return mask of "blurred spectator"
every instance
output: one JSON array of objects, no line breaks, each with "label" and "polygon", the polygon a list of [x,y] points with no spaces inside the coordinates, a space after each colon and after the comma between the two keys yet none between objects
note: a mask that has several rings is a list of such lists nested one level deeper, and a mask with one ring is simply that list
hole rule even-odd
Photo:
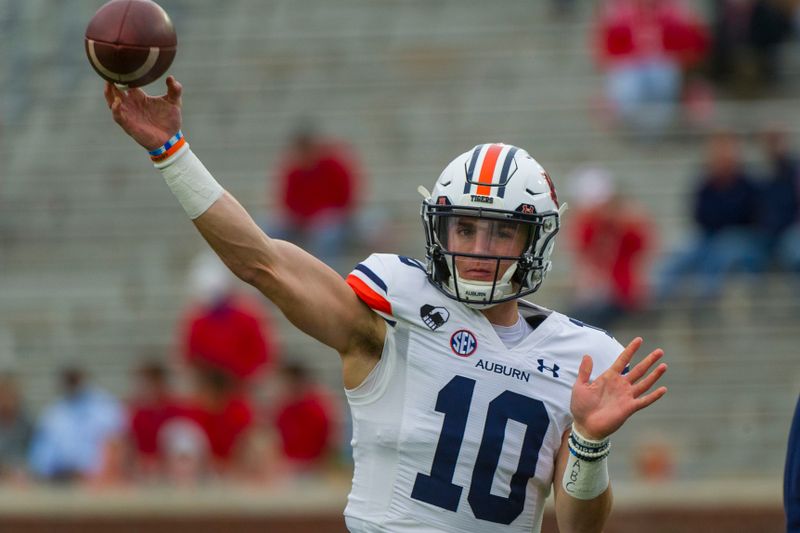
[{"label": "blurred spectator", "polygon": [[0,374],[0,481],[23,481],[26,477],[26,461],[33,429],[32,423],[24,407],[16,378],[11,373]]},{"label": "blurred spectator", "polygon": [[307,368],[302,363],[290,363],[284,367],[281,374],[284,379],[284,396],[278,400],[275,418],[275,423],[281,440],[283,455],[293,470],[302,471],[310,471],[322,469],[336,447],[338,411],[335,406],[334,397],[319,384],[314,382]]},{"label": "blurred spectator", "polygon": [[203,369],[196,373],[196,380],[194,393],[183,415],[198,424],[206,436],[214,466],[219,473],[227,473],[238,461],[238,454],[255,422],[254,411],[249,398],[242,392],[237,383],[228,373],[209,368]]},{"label": "blurred spectator", "polygon": [[576,209],[571,224],[571,236],[575,252],[575,301],[571,314],[582,321],[608,330],[617,319],[640,308],[644,297],[643,269],[652,244],[652,223],[642,209],[616,191],[611,175],[604,169],[596,167],[586,167],[575,173],[573,181],[573,199]]},{"label": "blurred spectator", "polygon": [[274,335],[264,309],[260,302],[236,290],[235,279],[215,255],[203,253],[196,258],[190,272],[190,288],[194,301],[184,314],[181,351],[185,361],[196,369],[221,371],[230,375],[236,383],[242,384],[255,378],[259,372],[264,373],[270,368],[276,358]]},{"label": "blurred spectator", "polygon": [[734,270],[750,272],[756,271],[761,263],[761,256],[757,238],[757,224],[758,205],[757,188],[741,161],[741,149],[738,137],[730,131],[718,131],[708,140],[706,164],[700,175],[698,187],[694,195],[693,218],[698,230],[688,244],[666,259],[656,285],[656,297],[660,301],[673,296],[679,284],[687,277],[698,283],[693,294],[700,300],[717,297],[720,292],[725,275]]},{"label": "blurred spectator", "polygon": [[233,466],[231,473],[239,481],[258,484],[268,483],[281,480],[285,475],[290,473],[283,463],[281,447],[277,433],[272,425],[262,419],[255,422],[248,430],[237,446],[236,462]]},{"label": "blurred spectator", "polygon": [[596,27],[595,47],[598,63],[606,76],[605,91],[616,117],[636,132],[650,137],[659,135],[675,116],[675,106],[679,102],[682,86],[682,72],[694,66],[704,57],[707,47],[707,32],[699,17],[689,9],[689,5],[679,0],[606,0],[600,5]]},{"label": "blurred spectator", "polygon": [[779,266],[793,270],[800,270],[800,199],[800,161],[791,151],[788,134],[783,127],[775,125],[766,129],[762,134],[762,140],[767,162],[769,166],[761,183],[759,221],[763,251],[765,261],[773,261]]},{"label": "blurred spectator", "polygon": [[271,229],[271,235],[297,243],[311,254],[330,264],[343,254],[348,243],[349,233],[353,230],[359,171],[352,153],[342,143],[324,138],[312,125],[304,124],[293,134],[290,144],[275,173],[277,182],[270,187],[270,196],[278,195],[279,220],[273,222],[277,227]]},{"label": "blurred spectator", "polygon": [[716,82],[728,85],[741,95],[752,95],[762,87],[780,79],[781,46],[792,33],[792,3],[779,0],[714,0],[712,50],[710,60],[710,74]]},{"label": "blurred spectator", "polygon": [[136,474],[140,479],[153,481],[161,478],[165,473],[165,455],[159,445],[160,431],[168,421],[182,414],[183,408],[177,397],[171,391],[167,368],[157,360],[151,360],[141,365],[136,373],[136,388],[130,403],[130,427],[136,461]]},{"label": "blurred spectator", "polygon": [[125,430],[125,413],[120,403],[108,393],[87,383],[87,378],[83,369],[76,366],[72,366],[63,370],[60,376],[62,396],[46,409],[38,421],[29,456],[31,470],[41,478],[54,481],[75,481],[89,479],[101,475],[109,448],[113,449]]},{"label": "blurred spectator", "polygon": [[190,418],[179,416],[167,420],[161,427],[158,434],[158,447],[162,454],[164,467],[163,478],[170,485],[180,487],[190,487],[195,486],[213,477],[214,473],[208,438],[206,433],[198,423]]},{"label": "blurred spectator", "polygon": [[175,486],[192,486],[219,475],[226,476],[237,466],[239,450],[253,423],[253,410],[248,400],[243,396],[235,379],[228,373],[212,368],[197,368],[194,374],[195,380],[190,398],[179,398],[172,392],[166,368],[160,362],[147,362],[139,369],[136,393],[131,402],[131,430],[137,458],[137,472],[139,479],[147,481],[164,481]]}]

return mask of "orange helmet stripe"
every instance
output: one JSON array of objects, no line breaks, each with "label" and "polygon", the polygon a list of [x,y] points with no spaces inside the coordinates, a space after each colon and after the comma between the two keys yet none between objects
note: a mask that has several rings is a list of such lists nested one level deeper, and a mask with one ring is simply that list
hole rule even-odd
[{"label": "orange helmet stripe", "polygon": [[481,168],[479,179],[480,184],[477,188],[476,194],[485,196],[489,196],[491,193],[491,189],[488,185],[492,183],[498,159],[503,147],[502,145],[494,144],[489,146],[483,161]]}]

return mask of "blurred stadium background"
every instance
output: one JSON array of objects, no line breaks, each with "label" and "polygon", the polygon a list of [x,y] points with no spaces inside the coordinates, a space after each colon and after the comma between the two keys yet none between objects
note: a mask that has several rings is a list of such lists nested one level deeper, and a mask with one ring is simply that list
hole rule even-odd
[{"label": "blurred stadium background", "polygon": [[[527,147],[557,182],[582,163],[600,163],[614,173],[624,192],[646,206],[658,226],[663,250],[689,232],[687,200],[700,159],[703,132],[679,126],[662,142],[640,145],[607,129],[596,106],[603,85],[587,43],[594,3],[577,1],[570,16],[554,16],[550,3],[538,0],[335,0],[161,0],[178,30],[179,50],[171,71],[184,85],[185,133],[209,169],[254,214],[270,208],[266,176],[300,117],[313,117],[325,131],[347,141],[359,154],[367,180],[365,210],[380,213],[391,229],[385,249],[420,258],[423,254],[416,185],[430,186],[449,158],[483,141],[498,140]],[[64,361],[81,361],[99,384],[123,398],[129,390],[130,372],[145,348],[155,347],[167,354],[174,350],[176,321],[187,299],[185,278],[190,259],[205,246],[147,160],[111,121],[102,97],[102,83],[85,60],[81,33],[100,2],[85,0],[0,0],[0,71],[3,100],[0,139],[0,359],[20,375],[27,404],[34,413],[55,396],[54,375]],[[800,301],[787,278],[773,275],[754,292],[741,282],[728,286],[713,321],[695,322],[684,306],[665,308],[656,320],[629,320],[613,332],[620,341],[642,334],[648,347],[667,350],[669,396],[627,424],[615,438],[610,463],[617,501],[608,532],[782,531],[781,478],[788,430],[800,380],[798,353]],[[0,487],[0,531],[297,531],[344,531],[341,513],[348,488],[346,475],[328,479],[302,479],[279,486],[212,486],[192,490],[56,488],[33,485]],[[796,40],[787,47],[783,85],[758,99],[717,100],[714,121],[748,133],[762,123],[780,118],[797,140],[800,128],[800,61]],[[341,391],[337,355],[298,333],[276,315],[282,351],[303,358],[331,389]],[[555,268],[535,301],[560,310],[567,304],[572,262],[562,242],[554,257]],[[669,479],[648,482],[636,470],[644,449],[663,448],[673,466]],[[570,201],[566,187],[560,186],[562,199]],[[556,531],[550,515],[545,531]],[[149,89],[161,92],[163,79]]]}]

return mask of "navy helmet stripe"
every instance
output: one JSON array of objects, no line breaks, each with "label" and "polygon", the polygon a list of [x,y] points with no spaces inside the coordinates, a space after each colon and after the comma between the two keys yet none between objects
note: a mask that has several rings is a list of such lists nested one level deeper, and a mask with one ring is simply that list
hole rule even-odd
[{"label": "navy helmet stripe", "polygon": [[468,194],[472,185],[473,177],[474,172],[477,160],[482,150],[486,145],[476,146],[473,152],[466,175],[466,181],[464,190],[464,194]]},{"label": "navy helmet stripe", "polygon": [[501,186],[498,190],[498,197],[503,198],[505,191],[505,186],[509,178],[509,171],[514,160],[515,153],[519,150],[515,147],[511,147],[507,154],[503,165],[502,170],[500,177],[499,182]]},{"label": "navy helmet stripe", "polygon": [[380,277],[377,276],[372,270],[367,267],[362,263],[359,263],[354,269],[363,273],[379,287],[385,292],[388,292],[387,286]]}]

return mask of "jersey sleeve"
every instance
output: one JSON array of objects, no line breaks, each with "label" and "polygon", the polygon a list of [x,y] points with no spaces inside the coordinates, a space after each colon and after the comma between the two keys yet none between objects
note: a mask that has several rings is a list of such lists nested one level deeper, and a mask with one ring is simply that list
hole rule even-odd
[{"label": "jersey sleeve", "polygon": [[[593,364],[592,373],[589,379],[594,380],[611,367],[624,348],[611,334],[604,330],[590,325],[569,317],[565,317],[569,325],[569,342],[579,356],[578,364],[583,354],[589,354],[592,358]],[[627,373],[628,367],[622,372]]]},{"label": "jersey sleeve", "polygon": [[374,311],[388,321],[395,321],[392,299],[389,288],[393,280],[392,272],[387,261],[387,257],[382,254],[373,254],[355,266],[351,273],[347,276],[346,281],[359,298]]},{"label": "jersey sleeve", "polygon": [[[594,349],[589,354],[593,360],[593,367],[590,379],[594,380],[609,368],[610,368],[622,352],[624,348],[615,338],[606,333],[598,330],[594,335],[593,343]],[[627,367],[623,370],[623,374],[628,372],[629,368]]]}]

